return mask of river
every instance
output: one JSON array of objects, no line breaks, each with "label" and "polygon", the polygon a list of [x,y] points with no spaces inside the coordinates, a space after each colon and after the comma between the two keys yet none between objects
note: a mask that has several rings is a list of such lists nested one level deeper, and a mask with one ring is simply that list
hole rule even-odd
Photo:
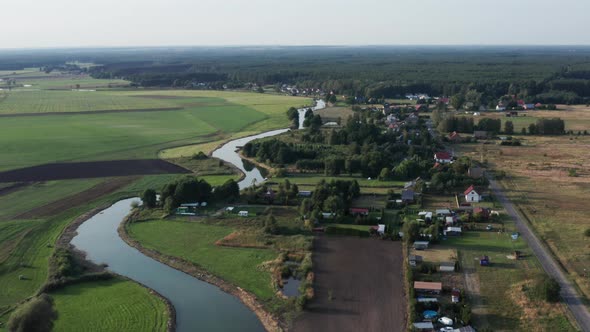
[{"label": "river", "polygon": [[[177,332],[212,331],[264,331],[264,328],[254,313],[236,298],[214,286],[168,266],[148,257],[122,240],[117,231],[121,221],[131,212],[131,203],[139,198],[132,198],[119,201],[86,221],[77,230],[78,234],[70,241],[76,248],[85,252],[89,260],[99,264],[104,263],[108,265],[108,269],[138,282],[154,290],[169,300],[176,310]],[[255,139],[272,136],[288,131],[288,129],[279,129],[231,141],[213,152],[213,156],[221,159],[238,167],[246,175],[239,184],[241,188],[249,187],[253,182],[260,183],[265,180],[256,166],[247,171],[237,151],[238,148]],[[314,109],[325,108],[325,102],[318,100]],[[300,124],[306,112],[300,110]]]}]

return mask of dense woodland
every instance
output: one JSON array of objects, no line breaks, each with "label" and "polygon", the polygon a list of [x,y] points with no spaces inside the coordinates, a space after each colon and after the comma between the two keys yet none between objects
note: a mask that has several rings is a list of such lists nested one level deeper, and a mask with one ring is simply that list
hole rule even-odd
[{"label": "dense woodland", "polygon": [[0,52],[0,70],[13,70],[29,67],[58,68],[68,61],[90,62],[102,65],[83,69],[98,78],[122,78],[130,80],[137,86],[217,89],[230,88],[250,88],[254,86],[276,86],[278,91],[282,84],[357,97],[356,101],[399,97],[409,93],[425,93],[435,96],[455,96],[457,100],[474,98],[483,105],[492,106],[503,96],[515,96],[528,102],[555,103],[586,103],[590,101],[590,47],[390,47],[277,47],[273,48],[255,47],[196,48],[92,49],[31,51],[17,50]]}]

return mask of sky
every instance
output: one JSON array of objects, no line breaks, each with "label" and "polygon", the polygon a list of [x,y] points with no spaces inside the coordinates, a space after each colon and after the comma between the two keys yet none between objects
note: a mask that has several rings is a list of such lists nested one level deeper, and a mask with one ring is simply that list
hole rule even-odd
[{"label": "sky", "polygon": [[199,46],[222,45],[590,45],[590,20],[586,17],[590,8],[590,0],[353,0],[102,0],[98,1],[80,0],[20,0],[3,2],[1,9],[3,31],[0,35],[0,48],[37,48],[119,46]]}]

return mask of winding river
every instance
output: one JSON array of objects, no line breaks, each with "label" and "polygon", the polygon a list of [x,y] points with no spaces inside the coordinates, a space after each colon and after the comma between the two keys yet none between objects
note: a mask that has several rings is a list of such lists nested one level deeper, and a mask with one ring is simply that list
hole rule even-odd
[{"label": "winding river", "polygon": [[[117,230],[122,220],[131,212],[131,202],[139,199],[129,198],[118,202],[89,219],[79,226],[77,234],[70,243],[87,254],[87,258],[94,262],[107,264],[109,270],[134,280],[154,290],[169,300],[176,310],[177,332],[210,331],[264,331],[264,328],[254,313],[236,298],[214,286],[168,266],[146,256],[141,252],[125,243],[119,236]],[[245,177],[239,184],[242,189],[249,186],[254,182],[259,183],[265,181],[257,167],[247,171],[236,150],[251,140],[277,135],[289,129],[281,129],[231,141],[214,151],[213,156],[235,165],[244,173]],[[320,100],[313,109],[325,108],[325,103]],[[306,111],[300,110],[300,124]]]}]

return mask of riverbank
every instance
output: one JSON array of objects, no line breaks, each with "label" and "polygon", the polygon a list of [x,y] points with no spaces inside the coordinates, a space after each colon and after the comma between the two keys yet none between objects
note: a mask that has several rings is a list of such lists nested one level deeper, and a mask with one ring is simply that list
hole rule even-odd
[{"label": "riverbank", "polygon": [[127,227],[129,223],[133,221],[136,212],[131,212],[121,223],[117,230],[121,239],[130,246],[138,250],[145,255],[157,261],[170,267],[183,272],[202,281],[206,282],[215,286],[227,293],[236,297],[256,315],[264,327],[267,332],[284,331],[284,326],[275,316],[268,312],[255,296],[251,293],[210,273],[206,270],[189,261],[183,259],[163,254],[155,250],[146,248],[128,234]]},{"label": "riverbank", "polygon": [[[96,264],[88,259],[85,252],[78,249],[70,243],[77,234],[77,230],[82,224],[102,211],[108,208],[112,204],[104,204],[79,216],[66,227],[59,236],[56,241],[55,249],[65,249],[71,252],[77,263],[83,266],[86,271],[93,273],[105,273],[107,266],[103,264]],[[108,273],[112,274],[114,278],[118,278],[131,281],[145,289],[152,295],[162,301],[165,305],[169,318],[167,324],[167,332],[172,332],[176,331],[176,312],[174,307],[168,299],[153,289],[139,282],[110,271]],[[65,284],[58,289],[65,288],[76,283]],[[90,283],[93,281],[88,281],[80,280],[80,283]],[[42,289],[46,287],[45,284]]]}]

